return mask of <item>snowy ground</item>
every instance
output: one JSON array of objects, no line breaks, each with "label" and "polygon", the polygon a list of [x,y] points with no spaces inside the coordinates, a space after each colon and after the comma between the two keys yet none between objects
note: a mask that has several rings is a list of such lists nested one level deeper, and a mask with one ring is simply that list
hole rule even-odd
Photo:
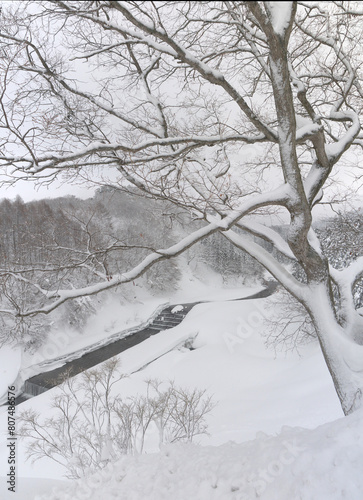
[{"label": "snowy ground", "polygon": [[76,499],[101,500],[107,499],[140,500],[249,500],[257,499],[264,500],[361,500],[363,491],[362,460],[363,447],[361,434],[362,412],[348,418],[310,430],[286,428],[276,436],[259,435],[257,439],[241,444],[230,442],[218,447],[190,445],[186,444],[169,446],[156,455],[145,455],[134,457],[125,457],[115,464],[111,464],[98,474],[78,482],[60,496],[41,496],[42,500],[71,500]]},{"label": "snowy ground", "polygon": [[197,279],[186,270],[181,281],[179,289],[166,295],[153,296],[142,287],[137,285],[132,288],[132,302],[127,301],[123,296],[115,294],[108,295],[107,300],[103,301],[98,308],[97,314],[91,316],[87,322],[82,332],[77,331],[66,325],[59,325],[51,331],[45,344],[35,353],[26,352],[21,353],[19,349],[15,348],[11,351],[7,347],[3,352],[0,348],[0,364],[2,371],[2,382],[0,382],[0,400],[8,385],[13,383],[18,374],[17,385],[36,374],[53,369],[64,364],[66,359],[78,358],[89,350],[93,350],[99,346],[109,342],[109,339],[126,335],[131,331],[144,324],[165,305],[207,300],[228,300],[250,295],[260,290],[261,286],[230,288],[223,287],[222,280],[220,276],[210,270],[205,273],[205,278],[203,282]]},{"label": "snowy ground", "polygon": [[[361,413],[341,420],[342,413],[331,381],[318,346],[311,344],[301,349],[300,353],[277,354],[266,349],[262,337],[266,328],[264,320],[270,298],[250,301],[234,302],[217,301],[196,306],[178,327],[153,337],[119,356],[124,371],[131,375],[119,383],[118,391],[125,397],[141,390],[145,379],[174,380],[180,386],[205,388],[218,404],[208,418],[210,436],[203,436],[196,445],[169,445],[160,452],[150,443],[147,455],[124,458],[101,472],[76,484],[52,494],[48,480],[52,478],[60,480],[64,471],[54,463],[44,459],[32,465],[24,460],[24,444],[17,443],[17,494],[6,492],[6,479],[0,477],[0,499],[32,500],[47,490],[41,500],[99,499],[146,500],[183,499],[202,500],[216,499],[309,500],[361,500],[363,496],[363,439],[360,435],[363,421]],[[45,416],[49,410],[50,399],[59,389],[54,389],[23,404],[22,409],[34,407]],[[1,470],[7,470],[5,434],[0,442]],[[228,298],[253,294],[256,289],[228,291]],[[180,347],[184,339],[195,338],[193,351]],[[0,415],[3,433],[6,416],[4,412]],[[189,300],[185,293],[175,303]]]}]

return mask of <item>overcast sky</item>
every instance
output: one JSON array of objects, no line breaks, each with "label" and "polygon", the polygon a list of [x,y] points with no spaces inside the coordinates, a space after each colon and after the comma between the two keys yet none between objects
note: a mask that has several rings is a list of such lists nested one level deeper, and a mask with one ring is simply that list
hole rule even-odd
[{"label": "overcast sky", "polygon": [[0,192],[0,198],[14,199],[18,194],[25,202],[47,198],[52,198],[69,195],[73,195],[82,198],[92,197],[96,187],[87,187],[83,185],[78,185],[73,182],[67,183],[54,182],[48,186],[37,186],[32,182],[19,181],[15,186],[7,187],[1,187]]}]

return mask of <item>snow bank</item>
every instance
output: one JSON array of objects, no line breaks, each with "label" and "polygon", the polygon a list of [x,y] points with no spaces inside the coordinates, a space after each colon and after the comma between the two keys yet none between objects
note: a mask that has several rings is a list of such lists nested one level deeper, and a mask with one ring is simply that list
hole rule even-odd
[{"label": "snow bank", "polygon": [[171,500],[254,500],[313,500],[360,500],[363,496],[363,440],[362,436],[363,412],[357,412],[350,416],[312,430],[296,428],[284,428],[278,436],[257,435],[255,440],[241,444],[229,443],[216,447],[209,446],[203,447],[191,444],[169,445],[157,454],[124,457],[115,464],[110,464],[98,474],[78,481],[66,490],[56,494],[36,497],[36,500],[105,500]]}]

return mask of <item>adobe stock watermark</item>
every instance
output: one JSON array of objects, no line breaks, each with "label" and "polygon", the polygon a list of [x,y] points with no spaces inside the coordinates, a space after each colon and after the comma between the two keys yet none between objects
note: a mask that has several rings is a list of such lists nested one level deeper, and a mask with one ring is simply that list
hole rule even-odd
[{"label": "adobe stock watermark", "polygon": [[[277,457],[269,462],[264,468],[259,469],[248,477],[246,483],[250,486],[257,497],[260,497],[268,487],[271,484],[282,474],[286,467],[292,464],[301,453],[307,449],[307,447],[296,442],[296,440],[290,441],[282,441],[282,449]],[[235,497],[236,500],[250,500],[251,498],[250,494],[245,491]]]},{"label": "adobe stock watermark", "polygon": [[237,327],[234,333],[228,332],[223,332],[223,338],[226,345],[230,353],[234,353],[236,346],[242,344],[255,333],[256,329],[262,326],[267,316],[266,312],[262,306],[262,305],[257,302],[255,302],[246,316],[237,318]]}]

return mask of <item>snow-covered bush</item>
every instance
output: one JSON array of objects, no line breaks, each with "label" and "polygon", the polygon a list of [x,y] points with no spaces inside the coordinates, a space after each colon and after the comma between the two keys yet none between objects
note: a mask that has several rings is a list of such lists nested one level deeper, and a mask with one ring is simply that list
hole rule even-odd
[{"label": "snow-covered bush", "polygon": [[158,381],[146,381],[146,395],[137,395],[124,399],[115,393],[116,385],[124,376],[120,371],[117,359],[113,358],[103,364],[101,368],[86,371],[78,377],[71,377],[71,373],[61,386],[60,391],[53,399],[54,415],[44,419],[36,411],[28,410],[20,414],[19,421],[20,427],[19,436],[28,441],[27,458],[33,461],[47,457],[62,465],[66,470],[66,476],[70,478],[78,478],[97,469],[103,468],[107,462],[128,453],[143,453],[146,435],[153,432],[159,435],[159,446],[168,442],[184,441],[191,442],[195,436],[207,433],[206,415],[215,407],[211,397],[207,396],[205,390],[178,388],[172,381],[163,388]]}]

